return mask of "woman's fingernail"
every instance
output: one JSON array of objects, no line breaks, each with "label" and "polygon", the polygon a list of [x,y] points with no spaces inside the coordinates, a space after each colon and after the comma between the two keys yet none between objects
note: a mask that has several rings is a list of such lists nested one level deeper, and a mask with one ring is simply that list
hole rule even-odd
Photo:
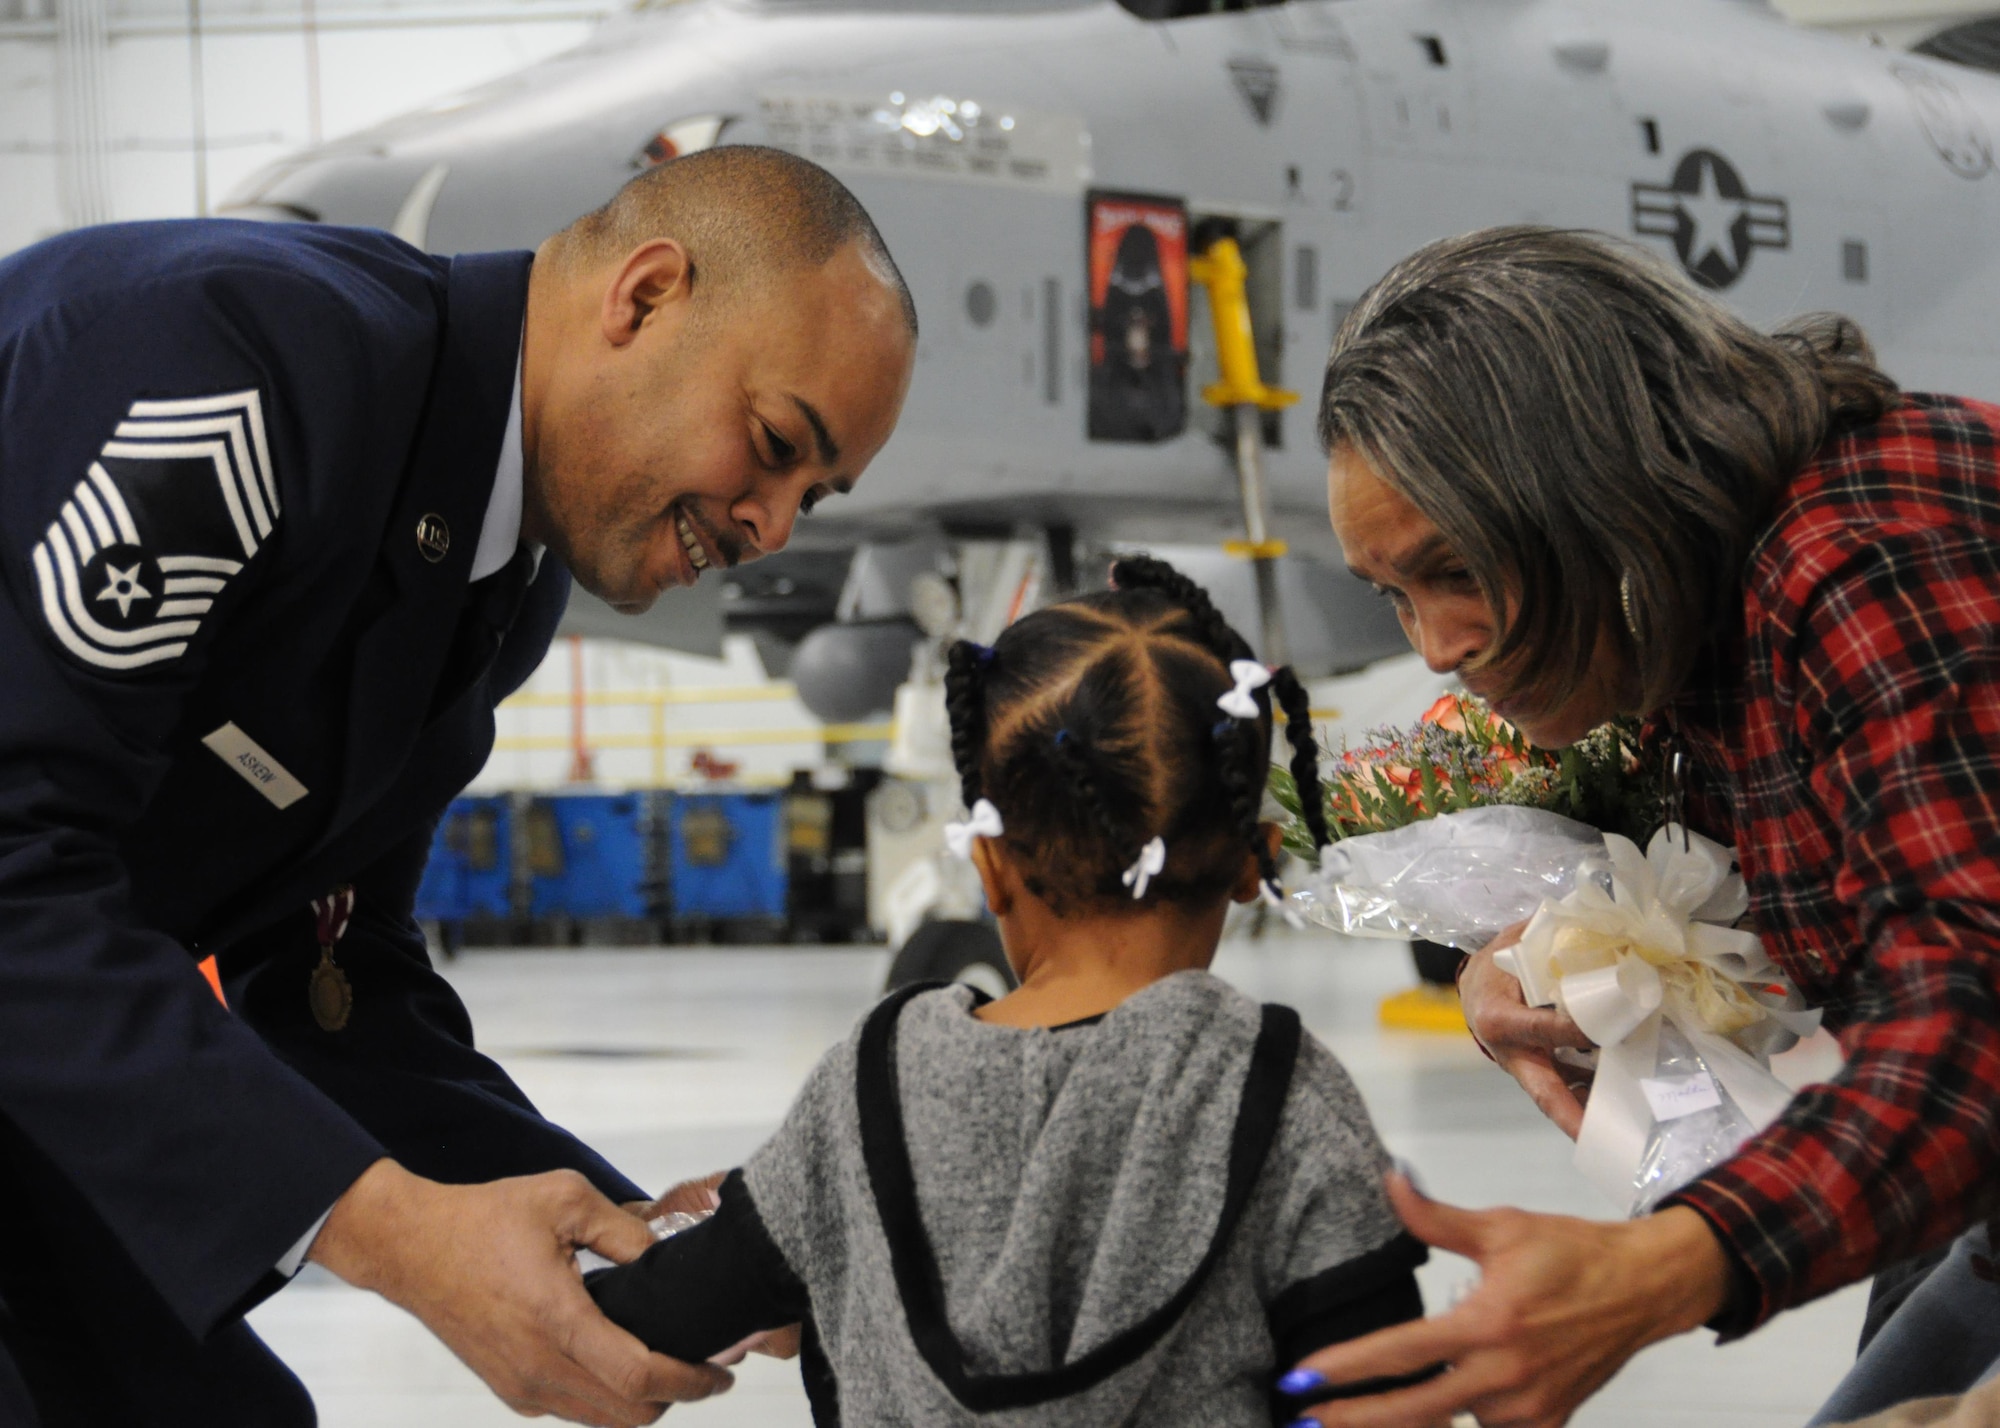
[{"label": "woman's fingernail", "polygon": [[1300,1368],[1288,1372],[1278,1380],[1277,1387],[1281,1393],[1294,1396],[1318,1390],[1327,1386],[1327,1380],[1319,1373],[1313,1370]]}]

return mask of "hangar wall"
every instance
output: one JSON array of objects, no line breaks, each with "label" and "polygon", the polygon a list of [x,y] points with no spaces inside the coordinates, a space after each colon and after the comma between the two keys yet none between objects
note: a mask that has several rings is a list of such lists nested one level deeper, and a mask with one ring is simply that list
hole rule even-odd
[{"label": "hangar wall", "polygon": [[80,222],[190,215],[214,207],[253,169],[309,142],[346,133],[572,47],[615,5],[596,0],[278,0],[0,0],[0,253],[8,252]]}]

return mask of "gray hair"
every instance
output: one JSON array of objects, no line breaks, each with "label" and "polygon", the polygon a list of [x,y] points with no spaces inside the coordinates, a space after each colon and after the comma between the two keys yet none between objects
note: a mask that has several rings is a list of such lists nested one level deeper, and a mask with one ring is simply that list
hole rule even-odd
[{"label": "gray hair", "polygon": [[1363,297],[1338,331],[1322,389],[1317,432],[1328,453],[1346,446],[1442,530],[1502,622],[1494,643],[1467,667],[1494,669],[1534,707],[1553,708],[1584,682],[1605,630],[1616,632],[1633,664],[1639,710],[1657,710],[1683,686],[1705,643],[1727,622],[1751,551],[1788,482],[1832,433],[1878,419],[1897,398],[1860,329],[1843,317],[1816,314],[1769,336],[1758,332],[1647,252],[1599,234],[1523,226],[1489,229],[1430,245],[1398,264]]}]

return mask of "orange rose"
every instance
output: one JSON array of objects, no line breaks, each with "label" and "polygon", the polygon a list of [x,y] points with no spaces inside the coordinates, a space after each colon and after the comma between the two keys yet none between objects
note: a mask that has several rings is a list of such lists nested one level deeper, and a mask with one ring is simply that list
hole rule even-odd
[{"label": "orange rose", "polygon": [[1494,762],[1495,782],[1504,781],[1505,776],[1530,764],[1530,760],[1514,753],[1512,745],[1519,734],[1515,727],[1472,698],[1455,694],[1446,694],[1438,698],[1425,712],[1420,721],[1450,732],[1471,732],[1468,717],[1483,719],[1483,731],[1491,742],[1490,756]]},{"label": "orange rose", "polygon": [[1451,732],[1466,732],[1467,728],[1464,715],[1465,705],[1461,696],[1449,693],[1439,697],[1421,716],[1420,722],[1438,727]]}]

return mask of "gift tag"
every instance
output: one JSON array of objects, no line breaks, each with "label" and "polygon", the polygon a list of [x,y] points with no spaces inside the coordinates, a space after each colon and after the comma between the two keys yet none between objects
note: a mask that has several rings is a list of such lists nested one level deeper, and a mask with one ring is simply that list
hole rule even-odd
[{"label": "gift tag", "polygon": [[1640,1083],[1642,1091],[1657,1121],[1664,1122],[1720,1106],[1720,1093],[1713,1077],[1705,1072],[1694,1076],[1667,1078],[1644,1078]]}]

